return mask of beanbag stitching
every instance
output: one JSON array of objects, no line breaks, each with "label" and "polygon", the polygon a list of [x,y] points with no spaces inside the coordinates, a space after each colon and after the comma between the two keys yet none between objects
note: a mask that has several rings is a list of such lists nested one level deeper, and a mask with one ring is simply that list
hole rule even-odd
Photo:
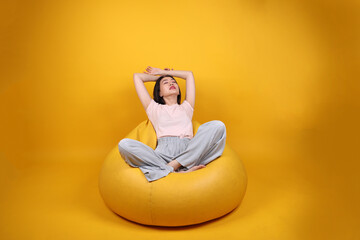
[{"label": "beanbag stitching", "polygon": [[149,203],[150,213],[151,223],[154,224],[153,213],[153,209],[152,198],[153,188],[152,190],[153,186],[153,185],[152,183],[148,183],[150,184],[150,188]]}]

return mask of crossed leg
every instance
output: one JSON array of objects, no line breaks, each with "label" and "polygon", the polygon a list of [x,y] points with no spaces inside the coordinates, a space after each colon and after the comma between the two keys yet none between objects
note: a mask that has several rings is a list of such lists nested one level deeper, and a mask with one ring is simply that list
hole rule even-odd
[{"label": "crossed leg", "polygon": [[178,172],[189,172],[197,170],[205,167],[205,165],[217,158],[222,154],[225,147],[226,135],[226,128],[224,123],[218,120],[214,120],[205,123],[200,126],[195,136],[190,140],[188,145],[185,151],[174,157],[174,160],[168,163],[167,165],[172,167],[175,170],[182,166],[188,167],[188,170]]}]

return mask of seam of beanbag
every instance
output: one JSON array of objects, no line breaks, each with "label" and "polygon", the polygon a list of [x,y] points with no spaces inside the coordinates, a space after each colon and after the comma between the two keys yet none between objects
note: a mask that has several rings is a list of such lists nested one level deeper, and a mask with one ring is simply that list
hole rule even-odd
[{"label": "seam of beanbag", "polygon": [[152,190],[153,186],[153,184],[152,183],[148,183],[150,184],[150,188],[149,201],[150,215],[151,223],[154,224],[153,213],[153,209],[152,198],[153,188]]}]

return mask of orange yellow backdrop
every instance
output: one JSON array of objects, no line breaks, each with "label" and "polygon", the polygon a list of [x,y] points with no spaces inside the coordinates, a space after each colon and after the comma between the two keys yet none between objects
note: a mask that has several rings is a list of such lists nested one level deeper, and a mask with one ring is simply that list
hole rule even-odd
[{"label": "orange yellow backdrop", "polygon": [[[146,1],[76,0],[70,1],[19,0],[0,3],[0,189],[0,239],[120,239],[220,239],[359,239],[360,233],[357,227],[360,220],[359,165],[359,88],[360,4],[356,1],[295,0],[285,1],[214,0],[200,1]],[[202,123],[218,119],[227,125],[227,143],[239,154],[245,165],[249,177],[247,193],[241,206],[225,217],[200,225],[182,228],[152,228],[129,222],[112,213],[104,204],[98,190],[98,176],[101,165],[108,152],[129,132],[147,117],[134,88],[132,77],[134,72],[143,72],[147,66],[193,71],[196,84],[196,98],[194,119]],[[184,99],[185,93],[185,81],[178,78]],[[148,90],[152,96],[153,83],[146,83]]]}]

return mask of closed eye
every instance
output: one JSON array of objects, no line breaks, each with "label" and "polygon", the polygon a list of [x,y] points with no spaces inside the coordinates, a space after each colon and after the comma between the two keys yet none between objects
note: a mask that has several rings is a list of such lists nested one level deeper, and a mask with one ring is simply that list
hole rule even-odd
[{"label": "closed eye", "polygon": [[[168,82],[168,80],[164,81],[163,80],[163,84],[167,84]],[[177,83],[174,79],[172,82],[177,84]]]}]

